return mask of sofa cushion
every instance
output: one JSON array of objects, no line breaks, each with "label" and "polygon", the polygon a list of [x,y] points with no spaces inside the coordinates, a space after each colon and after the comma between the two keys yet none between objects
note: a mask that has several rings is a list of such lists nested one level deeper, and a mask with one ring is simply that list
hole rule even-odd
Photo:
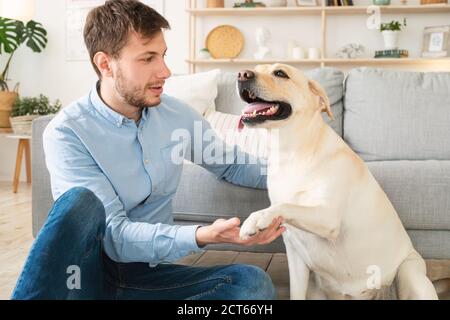
[{"label": "sofa cushion", "polygon": [[345,82],[344,115],[344,138],[351,147],[365,160],[424,160],[428,159],[443,160],[450,160],[450,144],[448,140],[450,136],[450,73],[437,72],[433,73],[405,72],[364,67],[351,70],[348,75]]},{"label": "sofa cushion", "polygon": [[168,95],[172,96],[188,104],[189,105],[202,115],[209,111],[215,110],[215,102],[218,92],[218,77],[221,72],[220,69],[215,69],[210,71],[186,75],[178,75],[167,79],[164,88],[164,92]]},{"label": "sofa cushion", "polygon": [[[328,124],[342,137],[342,119],[343,107],[342,103],[343,95],[343,87],[344,75],[342,71],[334,68],[327,67],[310,70],[305,72],[306,76],[319,82],[324,88],[330,100],[331,108],[336,120],[332,122],[324,112],[323,117]],[[219,93],[216,100],[216,110],[225,113],[237,115],[240,115],[243,109],[247,105],[239,98],[236,88],[237,73],[224,72],[219,76],[218,83],[218,89]]]},{"label": "sofa cushion", "polygon": [[268,158],[268,150],[269,134],[267,130],[263,129],[244,127],[244,129],[240,131],[238,129],[238,125],[240,120],[240,116],[216,111],[212,111],[205,115],[205,119],[209,122],[216,133],[223,141],[229,145],[238,145],[243,152],[246,152],[254,156],[266,159]]},{"label": "sofa cushion", "polygon": [[439,230],[450,230],[450,161],[442,161],[430,160],[428,161],[392,161],[368,162],[367,164],[373,175],[385,192],[397,211],[404,225],[408,229]]},{"label": "sofa cushion", "polygon": [[412,242],[415,249],[421,254],[424,259],[450,259],[450,231],[438,230],[407,230]]},{"label": "sofa cushion", "polygon": [[270,204],[267,191],[237,186],[222,180],[218,180],[216,176],[199,166],[191,163],[185,163],[183,169],[181,180],[175,197],[173,201],[173,207],[174,217],[179,220],[186,220],[202,222],[212,222],[219,218],[238,217],[245,219],[249,213],[268,207]]}]

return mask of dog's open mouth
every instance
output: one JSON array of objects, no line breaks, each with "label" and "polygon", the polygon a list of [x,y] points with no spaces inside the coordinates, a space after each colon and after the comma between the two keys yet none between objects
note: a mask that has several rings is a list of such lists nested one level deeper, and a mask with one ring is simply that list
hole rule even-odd
[{"label": "dog's open mouth", "polygon": [[291,106],[287,103],[280,101],[266,101],[258,97],[252,92],[248,89],[240,89],[240,95],[243,100],[249,104],[243,111],[239,122],[238,129],[241,130],[244,128],[244,125],[253,125],[264,122],[268,120],[282,120],[287,118],[291,115],[292,111]]}]

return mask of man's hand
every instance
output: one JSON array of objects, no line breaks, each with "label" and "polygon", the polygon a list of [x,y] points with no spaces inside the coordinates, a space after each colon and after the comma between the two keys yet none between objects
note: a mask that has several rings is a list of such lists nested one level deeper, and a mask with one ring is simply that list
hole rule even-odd
[{"label": "man's hand", "polygon": [[262,245],[270,243],[279,237],[286,229],[285,227],[281,226],[283,219],[279,216],[265,229],[252,236],[245,240],[243,240],[239,237],[240,229],[240,222],[239,218],[233,218],[228,220],[220,219],[216,220],[212,225],[201,227],[197,229],[196,236],[197,244],[202,247],[208,244],[227,243],[247,246],[258,245]]}]

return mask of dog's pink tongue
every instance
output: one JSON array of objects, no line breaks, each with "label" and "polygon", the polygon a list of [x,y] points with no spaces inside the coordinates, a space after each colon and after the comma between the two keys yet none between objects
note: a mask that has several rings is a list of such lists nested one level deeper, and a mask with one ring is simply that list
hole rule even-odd
[{"label": "dog's pink tongue", "polygon": [[272,104],[265,103],[261,102],[256,102],[248,105],[243,111],[245,113],[253,113],[254,111],[258,112],[268,108],[272,107]]},{"label": "dog's pink tongue", "polygon": [[[248,105],[243,111],[244,114],[248,114],[252,113],[256,111],[257,112],[267,109],[271,108],[272,106],[272,104],[265,103],[261,102],[256,102]],[[244,116],[241,116],[238,126],[238,132],[240,132],[244,129],[244,125],[243,120]]]}]

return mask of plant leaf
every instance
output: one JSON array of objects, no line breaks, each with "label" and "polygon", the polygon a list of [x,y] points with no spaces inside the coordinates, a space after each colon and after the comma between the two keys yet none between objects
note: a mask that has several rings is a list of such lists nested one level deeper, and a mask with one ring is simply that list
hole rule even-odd
[{"label": "plant leaf", "polygon": [[25,42],[28,47],[34,51],[32,52],[38,52],[36,53],[42,52],[45,48],[47,44],[47,33],[40,23],[30,20],[27,24],[24,29],[23,38],[21,39],[21,43]]},{"label": "plant leaf", "polygon": [[21,41],[23,29],[23,24],[22,22],[4,18],[0,18],[0,54],[4,52],[11,53],[15,51],[22,42]]}]

